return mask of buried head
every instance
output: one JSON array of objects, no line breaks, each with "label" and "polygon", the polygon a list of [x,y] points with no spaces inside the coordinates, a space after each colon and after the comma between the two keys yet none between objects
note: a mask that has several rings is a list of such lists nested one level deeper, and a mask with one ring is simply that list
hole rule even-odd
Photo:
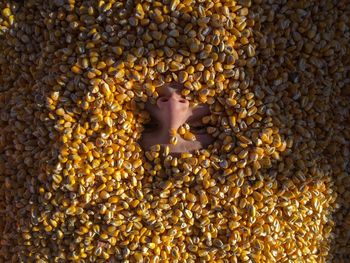
[{"label": "buried head", "polygon": [[[145,109],[149,112],[151,119],[149,123],[146,126],[140,141],[141,146],[147,151],[153,145],[169,146],[171,153],[193,152],[194,151],[206,147],[213,142],[214,139],[207,133],[206,126],[202,122],[202,118],[210,114],[209,106],[205,104],[191,107],[189,101],[181,95],[182,85],[178,83],[173,82],[160,87],[157,91],[159,95],[155,104],[146,101]],[[170,143],[171,137],[171,131],[177,130],[186,123],[189,125],[191,132],[196,136],[196,140],[186,140],[178,134],[175,135],[177,142],[175,145]]]}]

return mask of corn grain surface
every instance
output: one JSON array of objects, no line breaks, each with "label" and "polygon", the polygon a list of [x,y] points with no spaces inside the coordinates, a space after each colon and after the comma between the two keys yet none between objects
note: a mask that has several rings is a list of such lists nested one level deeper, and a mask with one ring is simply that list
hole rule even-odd
[{"label": "corn grain surface", "polygon": [[[347,0],[317,0],[309,1],[279,0],[195,0],[131,1],[27,0],[21,1],[1,0],[0,8],[0,262],[286,262],[350,262],[350,200],[349,153],[350,125],[349,109],[350,91],[350,6]],[[157,88],[174,80],[185,86],[181,93],[193,104],[205,103],[210,105],[211,114],[202,120],[216,141],[207,148],[176,157],[158,145],[145,152],[137,143],[150,116],[143,108],[147,99],[154,103],[158,96]],[[185,125],[176,132],[188,140],[196,139],[190,127]]]}]

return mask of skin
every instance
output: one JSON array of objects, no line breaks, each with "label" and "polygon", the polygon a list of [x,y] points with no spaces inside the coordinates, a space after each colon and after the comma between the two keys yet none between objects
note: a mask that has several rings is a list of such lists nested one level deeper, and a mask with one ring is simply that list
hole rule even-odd
[{"label": "skin", "polygon": [[[153,127],[146,128],[140,141],[142,147],[147,150],[152,146],[158,144],[162,146],[168,145],[171,153],[176,154],[184,152],[192,152],[206,147],[213,142],[214,139],[206,132],[206,128],[201,121],[202,117],[211,114],[208,105],[200,105],[194,108],[190,107],[189,101],[182,96],[181,93],[182,85],[178,83],[174,82],[160,87],[157,91],[159,95],[155,105],[148,102],[145,104],[145,108],[151,115]],[[178,141],[176,145],[170,144],[170,129],[177,129],[186,122],[191,126],[191,132],[196,135],[196,141],[188,141],[184,139],[179,135],[176,135]]]}]

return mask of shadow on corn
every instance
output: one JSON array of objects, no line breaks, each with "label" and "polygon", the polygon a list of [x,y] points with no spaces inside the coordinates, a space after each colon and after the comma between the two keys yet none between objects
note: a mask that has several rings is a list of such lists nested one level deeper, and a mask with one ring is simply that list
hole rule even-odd
[{"label": "shadow on corn", "polygon": [[[331,95],[340,95],[340,88],[329,89],[333,84],[326,76],[334,74],[335,78],[341,78],[335,65],[329,65],[329,56],[346,57],[341,42],[333,43],[327,35],[320,45],[314,43],[319,37],[313,25],[307,28],[305,20],[318,26],[327,33],[323,23],[309,20],[309,13],[316,7],[303,3],[288,3],[283,8],[265,1],[251,5],[250,1],[240,1],[241,7],[235,8],[235,23],[231,20],[224,25],[217,19],[192,19],[190,15],[176,12],[189,25],[172,29],[165,40],[160,30],[147,30],[137,27],[135,17],[143,19],[146,14],[140,6],[128,0],[124,10],[122,1],[116,5],[116,24],[107,24],[107,16],[113,12],[108,2],[94,9],[79,2],[81,14],[76,16],[73,4],[59,1],[25,1],[23,7],[12,14],[11,8],[3,10],[2,32],[0,48],[1,76],[0,155],[1,186],[0,205],[1,213],[7,216],[0,219],[1,241],[1,256],[5,260],[24,261],[28,254],[37,259],[77,260],[81,257],[107,260],[112,253],[120,260],[130,258],[143,261],[143,250],[153,250],[179,258],[179,249],[170,247],[175,237],[188,242],[186,247],[192,253],[208,258],[213,246],[218,256],[229,251],[232,260],[269,261],[326,258],[330,248],[328,239],[334,227],[330,217],[336,197],[332,175],[338,175],[335,183],[340,194],[346,192],[347,176],[345,172],[346,142],[329,112],[333,110],[342,121],[346,120],[343,108],[345,101],[338,102]],[[210,120],[216,140],[210,148],[192,154],[184,153],[178,158],[163,160],[157,147],[147,156],[138,144],[146,119],[141,103],[156,99],[156,89],[171,79],[185,84],[190,101],[197,98],[200,102],[210,104]],[[184,70],[179,54],[190,57],[192,52],[201,65]],[[220,38],[219,30],[235,25],[232,36]],[[141,237],[142,249],[133,240],[140,229],[148,234]],[[214,65],[214,58],[227,65],[215,64],[218,76],[206,69]],[[201,50],[201,42],[207,38],[213,47]],[[161,24],[163,18],[157,10],[151,19]],[[346,241],[336,240],[342,247],[337,254],[345,253]],[[191,28],[195,22],[202,28],[196,41],[197,32]],[[345,211],[335,215],[339,222],[347,216]],[[138,33],[145,42],[154,41],[145,45],[135,38]],[[349,65],[347,58],[339,58],[339,64]],[[179,1],[171,1],[170,9],[176,9]],[[100,31],[99,22],[106,25],[104,35]],[[184,228],[189,237],[177,236]],[[198,15],[206,15],[203,6],[198,9]],[[222,7],[223,15],[228,16],[228,8]],[[178,32],[188,33],[187,41]],[[12,26],[4,31],[5,21]],[[217,29],[210,38],[211,26]],[[347,206],[338,195],[342,208]],[[198,241],[205,248],[198,251]],[[146,47],[153,50],[146,54]]]},{"label": "shadow on corn", "polygon": [[[253,30],[256,59],[254,67],[254,85],[256,94],[264,94],[262,100],[267,108],[266,112],[274,126],[279,128],[280,135],[287,140],[288,147],[279,160],[268,173],[275,172],[281,192],[277,206],[284,206],[281,220],[286,226],[284,236],[292,235],[294,237],[283,251],[290,259],[296,251],[304,259],[330,260],[336,262],[345,262],[349,256],[347,250],[349,243],[345,237],[348,214],[347,203],[343,197],[349,184],[347,159],[349,155],[348,144],[348,119],[349,105],[347,101],[348,88],[344,84],[347,80],[345,68],[349,67],[349,46],[345,37],[344,18],[349,15],[349,10],[344,1],[333,3],[327,2],[287,3],[271,4],[267,1],[260,1],[259,5],[252,5],[251,13],[254,18],[254,30]],[[294,212],[290,218],[287,212],[289,208]],[[338,26],[329,27],[330,23]],[[293,188],[297,191],[288,191]]]},{"label": "shadow on corn", "polygon": [[1,242],[0,259],[7,261],[19,261],[24,260],[31,237],[30,231],[38,225],[47,215],[44,207],[50,206],[49,201],[52,196],[52,191],[45,187],[50,181],[47,170],[55,154],[57,135],[54,129],[54,123],[45,108],[44,86],[50,82],[50,78],[44,78],[39,65],[42,60],[38,41],[32,38],[36,33],[36,28],[32,22],[23,18],[23,7],[19,3],[11,1],[2,2],[1,42],[0,47],[1,72],[0,91],[0,124],[1,128],[0,143],[0,169],[1,173],[0,200],[0,222]]}]

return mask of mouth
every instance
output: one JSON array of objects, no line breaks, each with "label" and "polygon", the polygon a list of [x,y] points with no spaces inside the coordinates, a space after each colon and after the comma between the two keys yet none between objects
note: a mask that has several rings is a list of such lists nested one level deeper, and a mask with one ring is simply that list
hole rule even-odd
[{"label": "mouth", "polygon": [[208,104],[201,104],[192,109],[191,115],[187,120],[187,122],[190,122],[195,121],[202,118],[203,117],[210,114],[211,112]]}]

